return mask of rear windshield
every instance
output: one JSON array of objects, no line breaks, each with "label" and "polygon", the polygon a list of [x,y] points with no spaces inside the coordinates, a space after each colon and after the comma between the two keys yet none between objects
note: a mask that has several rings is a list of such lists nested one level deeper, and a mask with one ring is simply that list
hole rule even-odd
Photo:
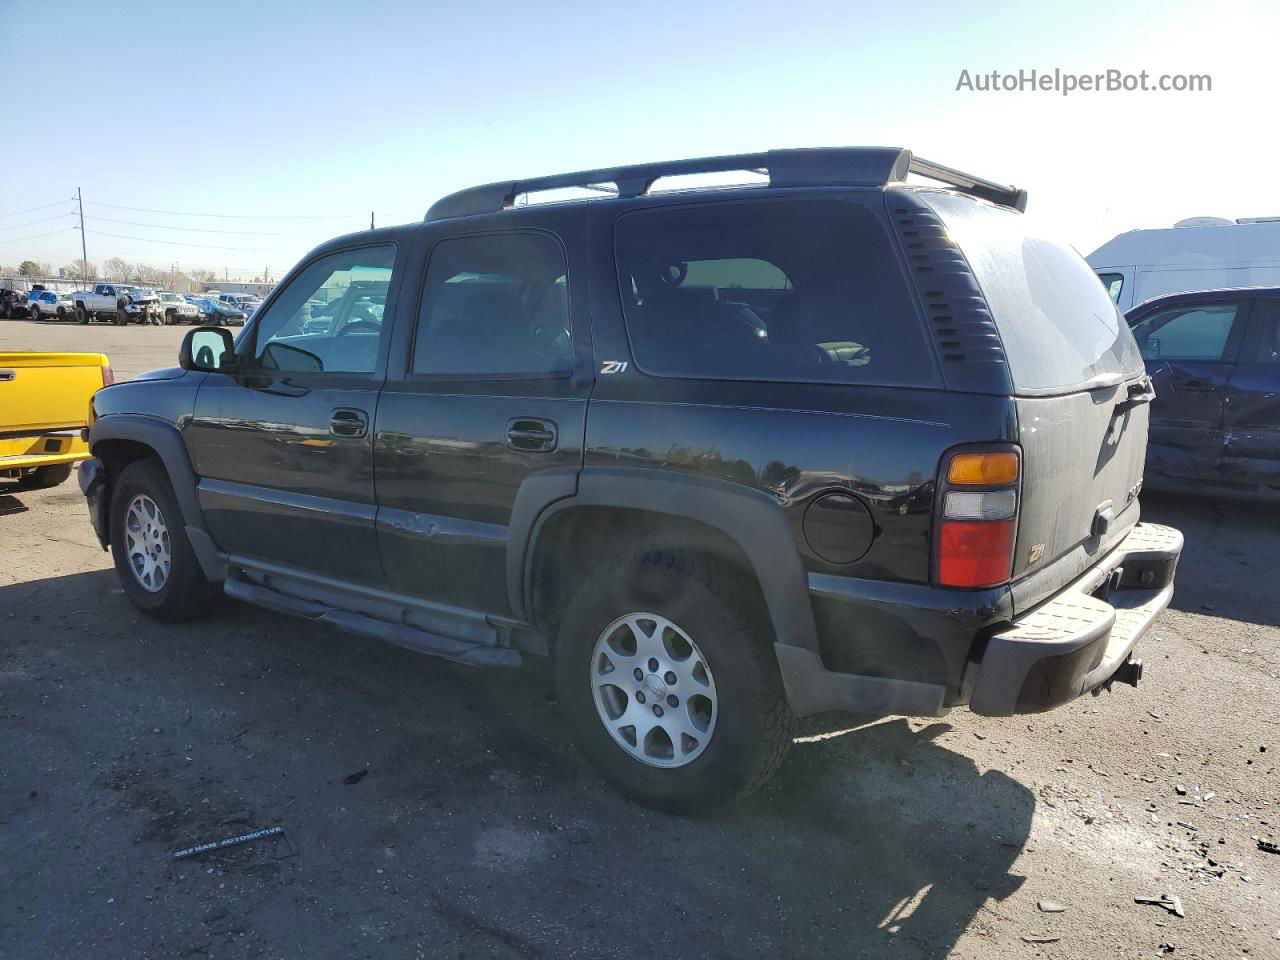
[{"label": "rear windshield", "polygon": [[1021,214],[948,193],[923,191],[920,195],[942,219],[950,237],[959,245],[985,296],[1001,338],[1015,387],[1021,393],[1052,393],[1118,382],[1143,372],[1141,357],[1124,319],[1096,274],[1072,248],[1040,235]]},{"label": "rear windshield", "polygon": [[616,224],[616,252],[624,312],[635,361],[643,372],[665,377],[893,385],[931,385],[936,382],[932,356],[886,231],[872,211],[849,201],[773,199],[664,207],[624,214]]}]

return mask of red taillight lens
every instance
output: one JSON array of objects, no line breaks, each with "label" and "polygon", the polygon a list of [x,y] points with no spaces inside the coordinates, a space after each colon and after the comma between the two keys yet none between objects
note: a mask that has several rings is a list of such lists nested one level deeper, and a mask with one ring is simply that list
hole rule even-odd
[{"label": "red taillight lens", "polygon": [[114,384],[115,381],[112,366],[106,365],[101,368],[102,379],[104,387]]},{"label": "red taillight lens", "polygon": [[1002,521],[968,522],[942,521],[939,538],[938,577],[940,585],[958,587],[983,587],[997,585],[1008,581],[1011,575],[1013,550],[1015,537],[1015,522],[1011,519]]}]

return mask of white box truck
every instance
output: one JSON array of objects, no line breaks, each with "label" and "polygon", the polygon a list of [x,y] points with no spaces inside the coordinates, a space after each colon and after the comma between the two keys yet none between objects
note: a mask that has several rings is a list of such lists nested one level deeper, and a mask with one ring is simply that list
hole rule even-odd
[{"label": "white box truck", "polygon": [[1086,258],[1122,311],[1160,295],[1200,290],[1280,285],[1280,217],[1245,218],[1234,221],[1213,217],[1199,217],[1181,221],[1170,228],[1134,230],[1121,234],[1101,246]]}]

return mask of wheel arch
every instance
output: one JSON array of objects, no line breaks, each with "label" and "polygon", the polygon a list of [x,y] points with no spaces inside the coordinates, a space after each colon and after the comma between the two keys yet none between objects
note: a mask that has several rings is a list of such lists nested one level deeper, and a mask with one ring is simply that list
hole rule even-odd
[{"label": "wheel arch", "polygon": [[[741,569],[758,584],[778,642],[817,651],[818,643],[807,578],[790,526],[777,501],[765,493],[727,481],[650,468],[588,467],[580,472],[575,490],[561,487],[556,498],[549,483],[518,497],[508,541],[508,585],[513,611],[541,628],[553,627],[574,579],[616,541],[631,541],[636,547],[661,546],[711,553]],[[528,500],[542,499],[535,513]]]},{"label": "wheel arch", "polygon": [[197,493],[197,478],[180,434],[172,424],[150,417],[134,414],[111,414],[96,421],[90,431],[89,445],[91,452],[104,464],[105,502],[109,504],[115,480],[130,463],[146,458],[156,459],[165,471],[182,512],[185,530],[205,576],[212,581],[225,578],[225,563],[209,535]]}]

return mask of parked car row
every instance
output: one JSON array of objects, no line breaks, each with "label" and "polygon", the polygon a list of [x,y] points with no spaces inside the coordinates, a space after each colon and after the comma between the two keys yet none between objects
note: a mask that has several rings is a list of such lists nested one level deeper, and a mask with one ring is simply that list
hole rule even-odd
[{"label": "parked car row", "polygon": [[210,292],[186,295],[118,283],[98,283],[92,289],[72,292],[56,292],[36,283],[29,293],[8,289],[0,291],[0,316],[7,320],[16,318],[72,320],[85,324],[95,321],[110,322],[119,325],[131,323],[163,325],[185,324],[242,325],[262,301],[251,294]]}]

